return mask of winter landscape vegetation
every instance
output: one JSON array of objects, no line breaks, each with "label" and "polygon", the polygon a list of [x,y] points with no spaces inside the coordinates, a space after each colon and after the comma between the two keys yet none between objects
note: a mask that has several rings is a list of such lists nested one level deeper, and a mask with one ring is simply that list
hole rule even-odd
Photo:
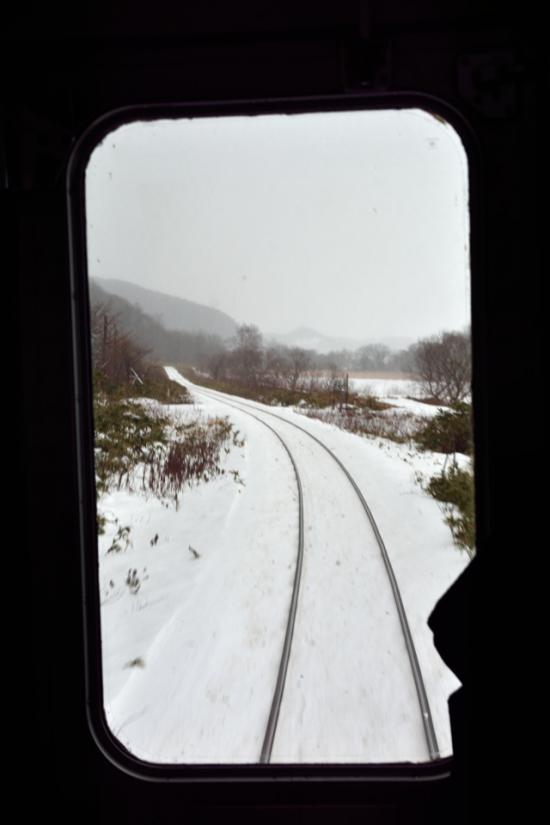
[{"label": "winter landscape vegetation", "polygon": [[134,757],[154,763],[421,763],[452,753],[447,700],[460,683],[435,650],[428,620],[433,608],[475,553],[471,416],[468,175],[465,149],[450,124],[424,110],[403,109],[276,115],[200,117],[129,123],[114,130],[93,150],[86,171],[86,225],[94,411],[98,570],[105,716],[113,735]]},{"label": "winter landscape vegetation", "polygon": [[[126,283],[96,280],[90,282],[99,568],[105,715],[114,734],[133,755],[150,762],[258,763],[278,676],[296,574],[298,521],[304,520],[303,566],[290,651],[269,759],[274,762],[422,762],[435,757],[427,746],[415,687],[391,590],[368,524],[341,469],[317,446],[311,435],[328,447],[348,470],[368,502],[386,547],[401,594],[428,698],[438,757],[452,752],[446,699],[459,683],[435,651],[427,621],[431,610],[474,553],[474,529],[469,331],[447,331],[399,349],[377,341],[359,343],[355,349],[327,349],[330,338],[312,330],[297,330],[296,341],[317,341],[325,351],[299,346],[287,334],[286,343],[252,325],[239,325],[222,312]],[[304,509],[299,515],[295,472],[278,438],[286,442],[300,471]]]}]

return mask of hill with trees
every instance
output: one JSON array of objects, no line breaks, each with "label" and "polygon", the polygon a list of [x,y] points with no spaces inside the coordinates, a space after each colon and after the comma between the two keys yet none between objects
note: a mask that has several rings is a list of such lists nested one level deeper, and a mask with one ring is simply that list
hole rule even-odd
[{"label": "hill with trees", "polygon": [[203,332],[167,330],[161,322],[142,310],[138,305],[131,303],[119,295],[111,293],[103,288],[103,283],[93,279],[90,283],[90,301],[92,314],[99,312],[117,319],[118,326],[127,334],[131,336],[133,344],[142,349],[151,360],[162,364],[169,363],[192,364],[198,367],[205,366],[213,356],[223,348],[223,342],[220,336]]},{"label": "hill with trees", "polygon": [[168,330],[189,333],[201,333],[205,335],[214,335],[224,339],[229,339],[236,333],[237,325],[233,318],[221,311],[208,306],[139,286],[133,283],[117,279],[92,279],[95,283],[105,291],[120,297],[142,310]]}]

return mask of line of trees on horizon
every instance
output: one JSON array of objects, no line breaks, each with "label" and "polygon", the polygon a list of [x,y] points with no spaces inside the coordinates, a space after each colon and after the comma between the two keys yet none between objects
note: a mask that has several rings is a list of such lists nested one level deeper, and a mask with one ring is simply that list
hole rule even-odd
[{"label": "line of trees on horizon", "polygon": [[238,327],[237,334],[231,342],[220,347],[218,352],[208,360],[207,367],[214,378],[237,376],[249,383],[257,382],[261,374],[273,375],[282,374],[286,375],[291,388],[295,388],[301,375],[313,371],[371,371],[412,372],[414,365],[410,359],[408,350],[393,351],[384,344],[375,343],[364,345],[354,350],[344,349],[321,354],[317,350],[281,344],[264,343],[263,335],[256,325],[245,324]]},{"label": "line of trees on horizon", "polygon": [[324,354],[314,350],[280,344],[266,343],[259,328],[252,324],[240,325],[233,339],[225,342],[216,336],[162,330],[162,326],[125,301],[115,302],[102,300],[99,294],[91,306],[91,325],[93,366],[110,384],[138,380],[138,376],[148,371],[152,362],[158,364],[171,363],[192,366],[208,373],[214,380],[233,381],[247,387],[281,387],[296,392],[318,372],[335,376],[352,371],[406,373],[417,376],[423,383],[426,396],[444,403],[459,403],[470,394],[471,372],[470,331],[446,332],[419,341],[397,352],[380,343],[366,344],[354,350],[345,349]]},{"label": "line of trees on horizon", "polygon": [[404,350],[393,352],[384,344],[371,344],[363,346],[354,351],[345,350],[323,354],[307,349],[282,345],[264,344],[262,333],[256,325],[241,325],[230,345],[221,347],[217,353],[208,360],[207,369],[214,380],[233,380],[247,387],[269,386],[280,387],[294,391],[311,379],[315,372],[330,373],[334,376],[347,371],[373,371],[404,372],[416,376],[422,384],[427,397],[443,403],[457,404],[469,397],[471,386],[471,354],[470,331],[448,332],[420,340]]}]

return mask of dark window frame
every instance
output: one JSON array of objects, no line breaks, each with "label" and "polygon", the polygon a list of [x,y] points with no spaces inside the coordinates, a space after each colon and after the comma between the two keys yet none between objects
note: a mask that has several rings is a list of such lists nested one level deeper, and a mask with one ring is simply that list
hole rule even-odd
[{"label": "dark window frame", "polygon": [[133,777],[154,782],[213,783],[259,783],[287,781],[305,783],[329,782],[336,786],[342,783],[397,783],[406,785],[447,780],[452,774],[453,756],[431,763],[250,765],[156,764],[137,759],[116,738],[106,722],[103,706],[99,592],[97,566],[96,498],[94,477],[92,393],[88,280],[86,247],[85,176],[87,164],[94,149],[109,133],[128,123],[158,120],[271,114],[302,114],[318,112],[417,108],[446,120],[462,141],[467,159],[469,184],[472,342],[473,346],[474,444],[477,548],[481,545],[480,534],[485,534],[487,499],[485,495],[486,466],[482,449],[485,434],[481,412],[484,408],[481,363],[477,356],[476,341],[484,311],[483,300],[484,291],[481,255],[483,237],[479,148],[474,132],[462,114],[443,100],[426,93],[397,93],[351,94],[319,97],[200,102],[130,106],[107,112],[88,127],[74,147],[68,165],[66,183],[68,202],[73,341],[76,391],[75,401],[76,453],[78,469],[83,606],[87,724],[99,749],[112,764]]}]

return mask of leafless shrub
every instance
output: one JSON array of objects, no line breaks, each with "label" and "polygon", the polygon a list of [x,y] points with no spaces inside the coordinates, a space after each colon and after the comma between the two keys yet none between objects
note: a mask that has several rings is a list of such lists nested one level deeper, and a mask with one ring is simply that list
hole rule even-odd
[{"label": "leafless shrub", "polygon": [[227,451],[227,445],[242,446],[244,442],[227,418],[214,418],[204,422],[198,420],[175,426],[175,437],[161,453],[157,453],[146,467],[143,474],[143,489],[160,498],[172,498],[177,507],[179,494],[184,487],[208,481],[226,472],[220,462],[222,450]]},{"label": "leafless shrub", "polygon": [[141,582],[137,574],[137,569],[130,569],[128,572],[127,577],[125,582],[128,587],[131,594],[136,595],[139,591],[141,586]]},{"label": "leafless shrub", "polygon": [[[170,498],[178,505],[178,495],[184,487],[206,481],[225,472],[221,464],[222,452],[229,453],[232,446],[241,447],[244,443],[228,418],[215,418],[203,420],[200,416],[184,423],[176,422],[162,411],[158,402],[144,400],[138,401],[114,399],[97,394],[95,408],[95,462],[97,491],[100,495],[112,489],[126,489],[131,492],[140,489],[161,499]],[[120,528],[108,552],[119,552],[127,547],[129,528]]]},{"label": "leafless shrub", "polygon": [[420,378],[425,393],[436,401],[446,404],[455,404],[465,400],[471,391],[471,345],[469,333],[451,332],[445,332],[437,336],[420,341],[415,345],[413,353],[415,368]]},{"label": "leafless shrub", "polygon": [[119,526],[116,534],[106,552],[109,553],[116,553],[125,551],[131,543],[130,536],[131,526]]},{"label": "leafless shrub", "polygon": [[310,409],[303,413],[309,417],[321,420],[353,433],[390,439],[398,443],[404,443],[409,442],[422,423],[422,418],[407,411],[400,411],[389,414],[384,411],[380,411],[365,409],[333,409]]}]

